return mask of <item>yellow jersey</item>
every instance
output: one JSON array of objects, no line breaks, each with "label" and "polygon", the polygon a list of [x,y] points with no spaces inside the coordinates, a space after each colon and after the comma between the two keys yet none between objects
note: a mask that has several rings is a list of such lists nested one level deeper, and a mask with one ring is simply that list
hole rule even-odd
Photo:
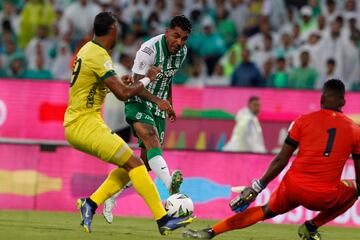
[{"label": "yellow jersey", "polygon": [[74,122],[80,117],[84,115],[93,113],[101,115],[101,107],[104,101],[105,96],[109,91],[104,82],[105,79],[111,76],[116,75],[112,61],[106,49],[94,41],[88,41],[79,51],[74,62],[73,69],[69,92],[69,100],[67,109],[65,113],[64,122],[65,127]]}]

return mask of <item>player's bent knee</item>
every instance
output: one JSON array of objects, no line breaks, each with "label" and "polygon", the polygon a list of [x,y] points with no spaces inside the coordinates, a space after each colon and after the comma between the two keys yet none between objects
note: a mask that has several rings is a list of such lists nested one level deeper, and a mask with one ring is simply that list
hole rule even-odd
[{"label": "player's bent knee", "polygon": [[278,215],[278,214],[275,213],[270,210],[268,204],[267,204],[262,207],[264,214],[264,218],[263,220],[269,219],[274,217]]}]

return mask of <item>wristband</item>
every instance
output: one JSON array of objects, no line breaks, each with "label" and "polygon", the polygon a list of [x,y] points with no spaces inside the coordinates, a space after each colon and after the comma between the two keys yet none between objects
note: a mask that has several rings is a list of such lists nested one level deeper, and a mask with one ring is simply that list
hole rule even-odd
[{"label": "wristband", "polygon": [[150,82],[150,78],[146,77],[143,78],[139,80],[144,86],[145,88]]},{"label": "wristband", "polygon": [[254,190],[258,193],[259,193],[267,186],[260,180],[256,180],[254,181],[253,181],[251,186],[253,189]]}]

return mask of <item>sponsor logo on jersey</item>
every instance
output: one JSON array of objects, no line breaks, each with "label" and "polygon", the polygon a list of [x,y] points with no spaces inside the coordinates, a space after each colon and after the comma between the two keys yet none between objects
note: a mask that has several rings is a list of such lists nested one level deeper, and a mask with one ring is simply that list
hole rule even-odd
[{"label": "sponsor logo on jersey", "polygon": [[149,55],[151,55],[155,52],[151,49],[152,48],[146,47],[141,50],[141,51]]},{"label": "sponsor logo on jersey", "polygon": [[177,71],[177,69],[171,69],[167,70],[164,70],[157,75],[156,77],[157,79],[166,78],[172,78],[175,74]]},{"label": "sponsor logo on jersey", "polygon": [[87,99],[86,107],[88,108],[92,108],[94,104],[94,97],[96,93],[96,90],[98,85],[96,82],[92,87],[88,94]]}]

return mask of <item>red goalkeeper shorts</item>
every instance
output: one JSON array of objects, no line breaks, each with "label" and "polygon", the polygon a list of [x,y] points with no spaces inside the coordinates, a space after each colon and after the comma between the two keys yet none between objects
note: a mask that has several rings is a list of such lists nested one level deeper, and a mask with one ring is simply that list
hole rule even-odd
[{"label": "red goalkeeper shorts", "polygon": [[353,200],[356,196],[356,189],[354,185],[341,182],[335,187],[329,188],[329,191],[324,191],[320,190],[314,186],[305,188],[288,177],[285,177],[281,182],[276,190],[272,194],[269,201],[269,210],[277,214],[282,214],[287,212],[299,206],[302,206],[308,209],[316,211],[321,211],[327,209],[333,208],[337,206],[341,206],[346,203]]}]

